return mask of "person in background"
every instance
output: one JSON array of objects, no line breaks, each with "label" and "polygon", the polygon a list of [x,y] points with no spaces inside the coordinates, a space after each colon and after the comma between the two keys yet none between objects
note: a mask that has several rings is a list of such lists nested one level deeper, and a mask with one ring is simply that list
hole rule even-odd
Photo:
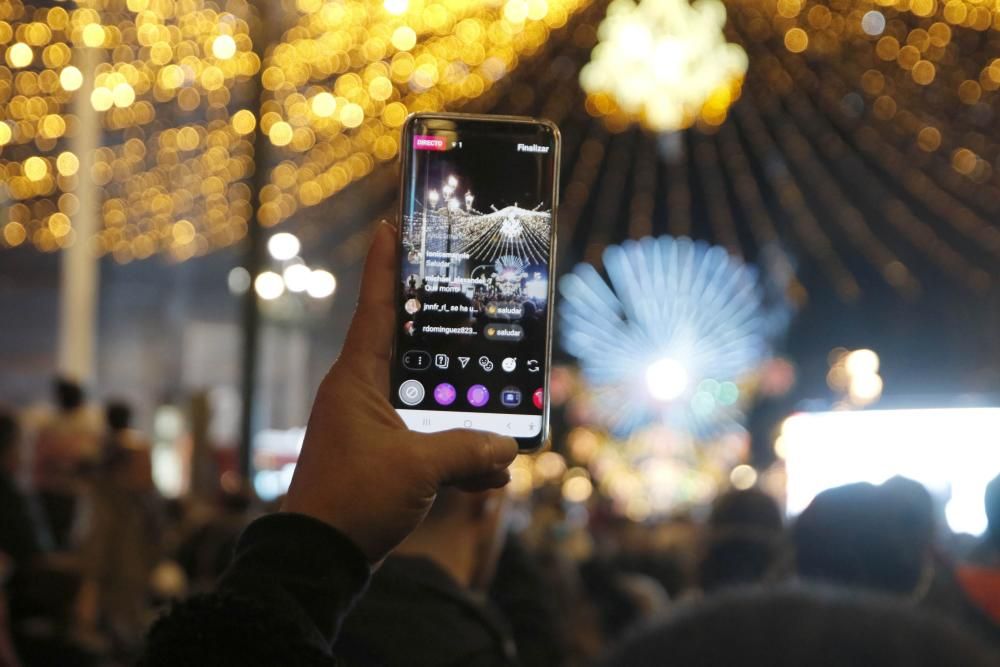
[{"label": "person in background", "polygon": [[128,655],[138,647],[149,621],[147,598],[150,575],[159,557],[159,539],[162,532],[161,502],[152,480],[150,447],[141,434],[131,428],[131,409],[125,402],[110,402],[106,408],[107,432],[88,495],[89,505],[83,536],[82,551],[86,581],[83,596],[86,622],[107,634],[121,653]]},{"label": "person in background", "polygon": [[701,546],[698,567],[698,586],[703,593],[711,593],[730,587],[762,582],[771,577],[778,578],[784,559],[784,543],[783,522],[779,506],[772,497],[756,489],[727,492],[718,497],[713,505]]},{"label": "person in background", "polygon": [[[44,523],[30,496],[22,492],[14,480],[20,465],[20,429],[17,421],[11,413],[0,410],[0,608],[0,635],[7,633],[10,646],[0,649],[0,665],[6,665],[4,659],[12,662],[15,649],[24,665],[47,664],[90,665],[93,656],[75,645],[69,636],[74,622],[73,609],[79,586],[79,577],[70,557],[61,563],[54,558]],[[0,636],[0,646],[6,641]],[[3,656],[6,649],[11,657]]]},{"label": "person in background", "polygon": [[[389,402],[389,364],[395,309],[396,233],[392,226],[382,223],[375,234],[363,274],[360,299],[341,354],[319,387],[306,431],[301,454],[281,512],[256,519],[241,535],[232,563],[213,592],[178,604],[151,628],[140,664],[149,667],[184,665],[298,665],[338,665],[332,648],[341,624],[367,585],[372,570],[422,522],[441,486],[450,484],[471,492],[501,487],[511,479],[507,469],[517,453],[517,441],[496,434],[459,429],[437,433],[410,433]],[[385,641],[392,641],[391,629],[386,629]]]},{"label": "person in background", "polygon": [[[449,488],[439,494],[425,520],[384,562],[372,578],[368,591],[346,621],[334,649],[338,656],[350,664],[388,667],[407,664],[427,666],[462,665],[468,667],[509,666],[518,664],[517,654],[508,624],[484,594],[493,576],[504,535],[503,517],[506,495],[501,489],[471,494]],[[391,628],[392,641],[386,641],[386,630]]]},{"label": "person in background", "polygon": [[820,667],[871,666],[939,667],[946,665],[985,667],[998,664],[999,655],[948,618],[913,608],[900,600],[853,591],[788,587],[773,589],[745,589],[729,591],[681,606],[669,618],[638,633],[618,647],[601,664],[605,667],[659,667],[663,665],[695,665],[702,667],[766,666],[771,667]]},{"label": "person in background", "polygon": [[27,570],[43,553],[43,538],[29,500],[17,485],[15,477],[20,465],[20,431],[18,423],[14,416],[7,412],[0,410],[0,550],[9,561],[12,576],[17,576]]},{"label": "person in background", "polygon": [[523,667],[558,667],[568,662],[570,650],[568,635],[582,632],[583,628],[574,623],[570,615],[560,613],[560,602],[566,603],[560,587],[560,581],[547,577],[538,554],[530,552],[524,545],[520,535],[512,533],[506,538],[489,591],[489,598],[503,614],[510,625],[517,650],[519,663]]},{"label": "person in background", "polygon": [[805,579],[880,592],[900,597],[914,605],[936,610],[958,621],[995,646],[1000,646],[1000,630],[967,598],[956,580],[952,565],[936,551],[933,501],[926,489],[912,480],[896,477],[879,486],[866,483],[851,484],[827,490],[819,494],[799,517],[792,530],[797,573]]},{"label": "person in background", "polygon": [[1000,624],[1000,474],[987,485],[984,497],[985,512],[989,523],[979,543],[969,556],[968,562],[962,563],[957,569],[957,575],[967,595],[992,618],[995,623]]},{"label": "person in background", "polygon": [[57,412],[39,431],[33,452],[33,486],[41,504],[50,534],[56,549],[65,551],[71,548],[73,528],[77,517],[78,500],[84,488],[81,471],[96,461],[100,447],[100,429],[86,409],[84,391],[80,385],[68,379],[57,378],[53,385]]}]

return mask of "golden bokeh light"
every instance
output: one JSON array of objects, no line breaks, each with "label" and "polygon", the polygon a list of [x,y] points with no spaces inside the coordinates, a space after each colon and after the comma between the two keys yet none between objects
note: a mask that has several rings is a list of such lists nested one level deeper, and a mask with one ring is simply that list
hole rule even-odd
[{"label": "golden bokeh light", "polygon": [[212,54],[217,58],[221,60],[228,60],[234,57],[237,51],[237,43],[231,35],[225,35],[220,35],[213,40],[212,45]]},{"label": "golden bokeh light", "polygon": [[27,44],[23,42],[16,42],[7,49],[6,55],[6,59],[9,65],[14,68],[24,68],[30,66],[34,57],[34,53],[31,47]]}]

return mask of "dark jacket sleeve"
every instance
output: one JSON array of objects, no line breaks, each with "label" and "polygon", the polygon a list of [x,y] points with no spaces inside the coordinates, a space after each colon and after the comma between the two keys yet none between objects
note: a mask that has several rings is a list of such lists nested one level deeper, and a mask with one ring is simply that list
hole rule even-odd
[{"label": "dark jacket sleeve", "polygon": [[247,527],[237,545],[233,562],[222,576],[215,592],[190,599],[174,606],[150,631],[141,665],[155,667],[170,665],[254,666],[275,665],[336,665],[330,648],[343,620],[367,584],[371,572],[364,556],[350,540],[328,525],[304,515],[281,513],[260,518]]}]

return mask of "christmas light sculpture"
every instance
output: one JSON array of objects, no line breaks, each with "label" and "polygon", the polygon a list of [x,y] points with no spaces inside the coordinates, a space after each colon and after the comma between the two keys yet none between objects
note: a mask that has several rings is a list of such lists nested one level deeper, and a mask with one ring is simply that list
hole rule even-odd
[{"label": "christmas light sculpture", "polygon": [[562,342],[564,349],[578,359],[584,375],[593,388],[595,418],[621,437],[645,425],[660,424],[697,437],[711,437],[739,426],[740,383],[756,372],[769,355],[770,320],[765,310],[755,269],[728,255],[721,247],[666,236],[632,241],[605,249],[603,260],[610,286],[591,264],[582,263],[560,280]]},{"label": "christmas light sculpture", "polygon": [[604,116],[614,128],[623,129],[630,122],[637,122],[654,131],[663,132],[687,128],[700,118],[710,125],[720,125],[725,119],[728,108],[738,97],[748,62],[746,54],[740,46],[727,42],[723,33],[726,17],[726,7],[717,0],[696,0],[692,5],[686,0],[614,0],[598,30],[599,43],[593,50],[590,62],[581,70],[580,83],[588,94],[587,109],[595,115]]}]

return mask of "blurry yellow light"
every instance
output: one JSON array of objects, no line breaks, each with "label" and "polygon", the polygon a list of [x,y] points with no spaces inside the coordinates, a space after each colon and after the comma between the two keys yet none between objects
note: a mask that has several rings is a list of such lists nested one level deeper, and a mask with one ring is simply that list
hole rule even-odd
[{"label": "blurry yellow light", "polygon": [[171,233],[174,243],[178,245],[186,245],[190,243],[194,240],[196,233],[195,229],[191,222],[187,220],[179,220],[171,227]]},{"label": "blurry yellow light", "polygon": [[562,496],[567,502],[582,503],[589,499],[592,494],[593,488],[592,484],[589,478],[585,476],[574,476],[566,480],[562,486]]},{"label": "blurry yellow light", "polygon": [[82,72],[76,67],[71,65],[62,69],[59,76],[60,84],[65,91],[76,91],[83,85],[83,77]]},{"label": "blurry yellow light", "polygon": [[504,6],[504,17],[509,23],[519,24],[524,22],[528,15],[528,2],[525,0],[508,0]]},{"label": "blurry yellow light", "polygon": [[371,81],[368,85],[368,91],[370,96],[377,101],[383,101],[391,97],[393,90],[393,86],[391,80],[384,76],[378,76]]},{"label": "blurry yellow light", "polygon": [[3,234],[5,242],[10,246],[13,247],[20,245],[26,238],[26,231],[24,227],[20,222],[13,221],[6,224],[3,229]]},{"label": "blurry yellow light", "polygon": [[848,353],[845,359],[845,367],[849,375],[853,377],[878,373],[880,362],[878,355],[873,351],[869,349],[859,349]]},{"label": "blurry yellow light", "polygon": [[857,376],[852,377],[849,389],[849,397],[854,404],[862,406],[870,404],[874,402],[881,396],[883,388],[883,381],[881,377],[875,373]]},{"label": "blurry yellow light", "polygon": [[21,42],[17,42],[8,48],[7,53],[7,61],[11,67],[18,68],[26,67],[32,63],[34,54],[32,49],[28,44]]},{"label": "blurry yellow light", "polygon": [[917,137],[918,146],[926,152],[932,152],[937,150],[941,144],[941,135],[939,130],[931,126],[922,128]]},{"label": "blurry yellow light", "polygon": [[79,160],[74,153],[67,151],[59,154],[56,161],[56,166],[59,173],[64,176],[71,176],[77,173],[79,166]]},{"label": "blurry yellow light", "polygon": [[795,27],[786,32],[784,38],[784,43],[787,50],[793,53],[800,53],[806,50],[808,46],[809,40],[808,34],[801,28]]},{"label": "blurry yellow light", "polygon": [[256,118],[252,111],[245,109],[236,112],[232,117],[232,125],[235,131],[242,135],[247,135],[254,131],[256,124]]},{"label": "blurry yellow light", "polygon": [[82,34],[84,44],[89,47],[99,47],[103,45],[105,40],[105,30],[100,24],[94,23],[90,23],[84,27]]},{"label": "blurry yellow light", "polygon": [[133,104],[135,100],[135,92],[132,86],[125,81],[116,85],[112,90],[113,104],[120,108],[125,108]]},{"label": "blurry yellow light", "polygon": [[561,477],[567,468],[564,458],[558,452],[548,451],[539,455],[535,462],[535,470],[540,474],[542,478],[549,480]]},{"label": "blurry yellow light", "polygon": [[3,146],[9,143],[12,138],[12,131],[10,126],[6,122],[0,121],[0,146]]},{"label": "blurry yellow light", "polygon": [[336,110],[336,99],[330,92],[321,92],[314,96],[311,101],[311,109],[314,114],[319,117],[326,118],[332,116]]},{"label": "blurry yellow light", "polygon": [[409,5],[409,0],[384,0],[383,5],[386,11],[391,14],[397,16],[404,14],[407,10]]},{"label": "blurry yellow light", "polygon": [[276,146],[286,146],[291,142],[293,135],[293,129],[290,124],[285,121],[278,121],[271,126],[268,132],[269,140]]},{"label": "blurry yellow light", "polygon": [[57,114],[48,114],[39,122],[40,132],[43,137],[52,139],[61,137],[66,132],[66,123],[64,119]]},{"label": "blurry yellow light", "polygon": [[160,84],[167,89],[173,89],[178,88],[183,85],[185,78],[183,69],[177,65],[173,64],[167,66],[160,70],[159,75]]},{"label": "blurry yellow light", "polygon": [[114,105],[114,97],[111,90],[103,87],[98,87],[93,90],[91,94],[91,104],[94,109],[98,111],[106,111]]},{"label": "blurry yellow light", "polygon": [[911,75],[914,81],[921,85],[928,85],[933,82],[936,75],[936,68],[929,60],[919,60],[911,71]]},{"label": "blurry yellow light", "polygon": [[733,487],[739,490],[748,490],[756,484],[758,477],[757,471],[752,467],[744,463],[733,468],[730,474],[730,481]]},{"label": "blurry yellow light", "polygon": [[411,27],[403,25],[396,28],[391,37],[391,43],[398,51],[408,51],[416,45],[417,35]]},{"label": "blurry yellow light", "polygon": [[548,4],[546,0],[528,0],[527,18],[531,20],[540,20],[544,19],[548,12]]},{"label": "blurry yellow light", "polygon": [[40,157],[35,156],[27,158],[23,165],[24,175],[30,180],[36,182],[40,181],[47,176],[49,171],[48,162]]},{"label": "blurry yellow light", "polygon": [[345,127],[352,128],[360,126],[364,119],[364,110],[357,104],[353,103],[349,103],[341,110],[340,117],[341,122]]},{"label": "blurry yellow light", "polygon": [[227,60],[232,58],[237,52],[237,44],[233,37],[229,35],[219,35],[212,41],[212,54],[217,58],[221,60]]},{"label": "blurry yellow light", "polygon": [[[636,121],[655,131],[679,130],[688,127],[701,115],[706,102],[715,90],[734,88],[732,98],[741,84],[748,62],[746,53],[740,46],[727,42],[725,34],[726,8],[719,0],[702,0],[691,5],[685,0],[613,0],[598,30],[600,40],[578,78],[587,95],[587,108],[595,115],[604,116],[608,126],[621,131],[629,122]],[[504,8],[508,20],[521,19],[521,12],[528,12],[528,3],[523,0],[510,0]],[[706,110],[712,118],[721,121],[726,109],[714,108]]]},{"label": "blurry yellow light", "polygon": [[784,435],[779,435],[775,440],[773,448],[776,457],[781,460],[786,459],[788,454],[789,441]]},{"label": "blurry yellow light", "polygon": [[52,234],[57,238],[65,236],[71,231],[71,225],[68,216],[60,212],[50,215],[48,222],[48,227]]}]

